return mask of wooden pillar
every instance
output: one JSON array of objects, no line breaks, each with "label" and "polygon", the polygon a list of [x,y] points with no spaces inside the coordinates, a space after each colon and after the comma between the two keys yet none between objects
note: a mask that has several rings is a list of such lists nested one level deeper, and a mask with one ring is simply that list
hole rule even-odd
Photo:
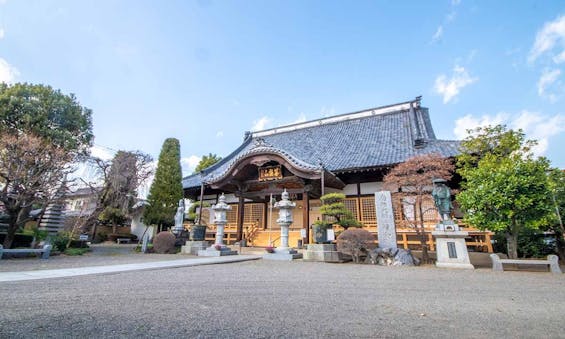
[{"label": "wooden pillar", "polygon": [[236,241],[241,241],[243,237],[243,233],[244,213],[244,197],[240,195],[238,205],[237,230]]},{"label": "wooden pillar", "polygon": [[270,201],[268,197],[266,197],[265,200],[264,204],[263,217],[263,230],[266,230],[268,226],[269,221],[268,219],[269,215],[268,213]]},{"label": "wooden pillar", "polygon": [[324,176],[325,176],[323,165],[321,171],[321,194],[322,196],[325,195],[325,180]]},{"label": "wooden pillar", "polygon": [[307,191],[303,192],[303,227],[305,230],[305,238],[301,239],[303,240],[303,244],[308,244],[309,242],[309,227],[310,223],[309,216],[309,196]]},{"label": "wooden pillar", "polygon": [[[362,223],[362,212],[361,207],[362,209],[361,202],[361,192],[360,183],[358,183],[356,184],[357,192],[357,197],[356,202],[358,214],[357,217],[358,221]],[[378,230],[378,227],[376,227],[376,230]]]},{"label": "wooden pillar", "polygon": [[488,253],[494,253],[493,248],[491,240],[490,232],[485,232],[485,240],[487,247]]},{"label": "wooden pillar", "polygon": [[205,189],[203,180],[201,184],[200,202],[199,213],[198,220],[198,224],[202,225],[202,219],[201,221],[202,215],[202,211],[204,207],[203,199],[204,193],[204,189]]}]

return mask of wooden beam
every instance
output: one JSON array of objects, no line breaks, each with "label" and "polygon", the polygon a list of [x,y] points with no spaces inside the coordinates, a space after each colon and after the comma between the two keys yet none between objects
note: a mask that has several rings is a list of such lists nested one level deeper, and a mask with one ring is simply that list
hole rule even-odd
[{"label": "wooden beam", "polygon": [[309,217],[309,197],[308,192],[304,192],[303,195],[303,227],[306,231],[305,234],[305,238],[303,238],[303,244],[308,244],[309,242],[309,226],[310,222]]},{"label": "wooden beam", "polygon": [[[236,193],[236,196],[241,197],[248,198],[250,199],[254,197],[263,196],[267,197],[271,194],[275,195],[279,195],[284,191],[281,189],[274,188],[276,189],[267,189],[260,191],[250,192],[240,193]],[[297,189],[286,189],[286,191],[290,194],[300,194],[304,191],[301,187]]]}]

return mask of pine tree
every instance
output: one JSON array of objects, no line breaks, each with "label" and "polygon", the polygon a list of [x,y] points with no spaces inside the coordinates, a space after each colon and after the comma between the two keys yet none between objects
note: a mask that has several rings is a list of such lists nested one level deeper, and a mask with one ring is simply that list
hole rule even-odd
[{"label": "pine tree", "polygon": [[161,150],[154,180],[151,186],[148,198],[149,206],[146,207],[144,214],[145,224],[151,224],[158,225],[160,229],[167,226],[172,226],[174,223],[174,218],[179,200],[183,198],[182,179],[182,175],[180,161],[180,145],[178,140],[174,138],[168,138],[165,141]]}]

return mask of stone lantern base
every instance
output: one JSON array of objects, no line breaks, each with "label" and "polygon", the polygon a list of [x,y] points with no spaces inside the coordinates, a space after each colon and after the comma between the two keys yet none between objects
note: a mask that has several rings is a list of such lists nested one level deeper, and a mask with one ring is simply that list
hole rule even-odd
[{"label": "stone lantern base", "polygon": [[345,262],[345,258],[338,252],[335,244],[308,244],[306,252],[304,252],[304,260],[307,261],[330,262],[337,263]]},{"label": "stone lantern base", "polygon": [[274,252],[275,253],[267,253],[263,255],[263,259],[268,260],[289,261],[291,261],[295,259],[300,259],[303,257],[302,253],[298,253],[296,250],[292,249],[284,249],[276,248]]},{"label": "stone lantern base", "polygon": [[187,241],[184,246],[181,247],[181,253],[183,254],[187,254],[198,255],[199,250],[204,250],[209,246],[209,242],[207,241]]},{"label": "stone lantern base", "polygon": [[198,252],[198,256],[215,257],[231,255],[236,255],[239,253],[238,252],[226,246],[222,246],[220,250],[216,249],[214,244],[211,246],[203,250],[199,250]]}]

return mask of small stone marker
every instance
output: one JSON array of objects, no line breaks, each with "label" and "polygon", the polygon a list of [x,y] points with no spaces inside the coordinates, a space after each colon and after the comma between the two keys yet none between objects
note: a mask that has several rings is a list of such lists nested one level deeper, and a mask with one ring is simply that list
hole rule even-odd
[{"label": "small stone marker", "polygon": [[448,251],[449,258],[457,258],[457,254],[456,249],[455,242],[453,242],[449,241],[448,243],[447,241]]},{"label": "small stone marker", "polygon": [[393,209],[392,210],[391,193],[388,191],[380,191],[375,193],[375,199],[378,230],[378,239],[380,248],[397,248],[396,231],[395,227]]},{"label": "small stone marker", "polygon": [[142,247],[141,252],[146,254],[148,245],[149,238],[149,234],[145,234],[143,237],[142,243]]},{"label": "small stone marker", "polygon": [[335,239],[335,233],[333,229],[327,229],[327,241],[334,241]]}]

